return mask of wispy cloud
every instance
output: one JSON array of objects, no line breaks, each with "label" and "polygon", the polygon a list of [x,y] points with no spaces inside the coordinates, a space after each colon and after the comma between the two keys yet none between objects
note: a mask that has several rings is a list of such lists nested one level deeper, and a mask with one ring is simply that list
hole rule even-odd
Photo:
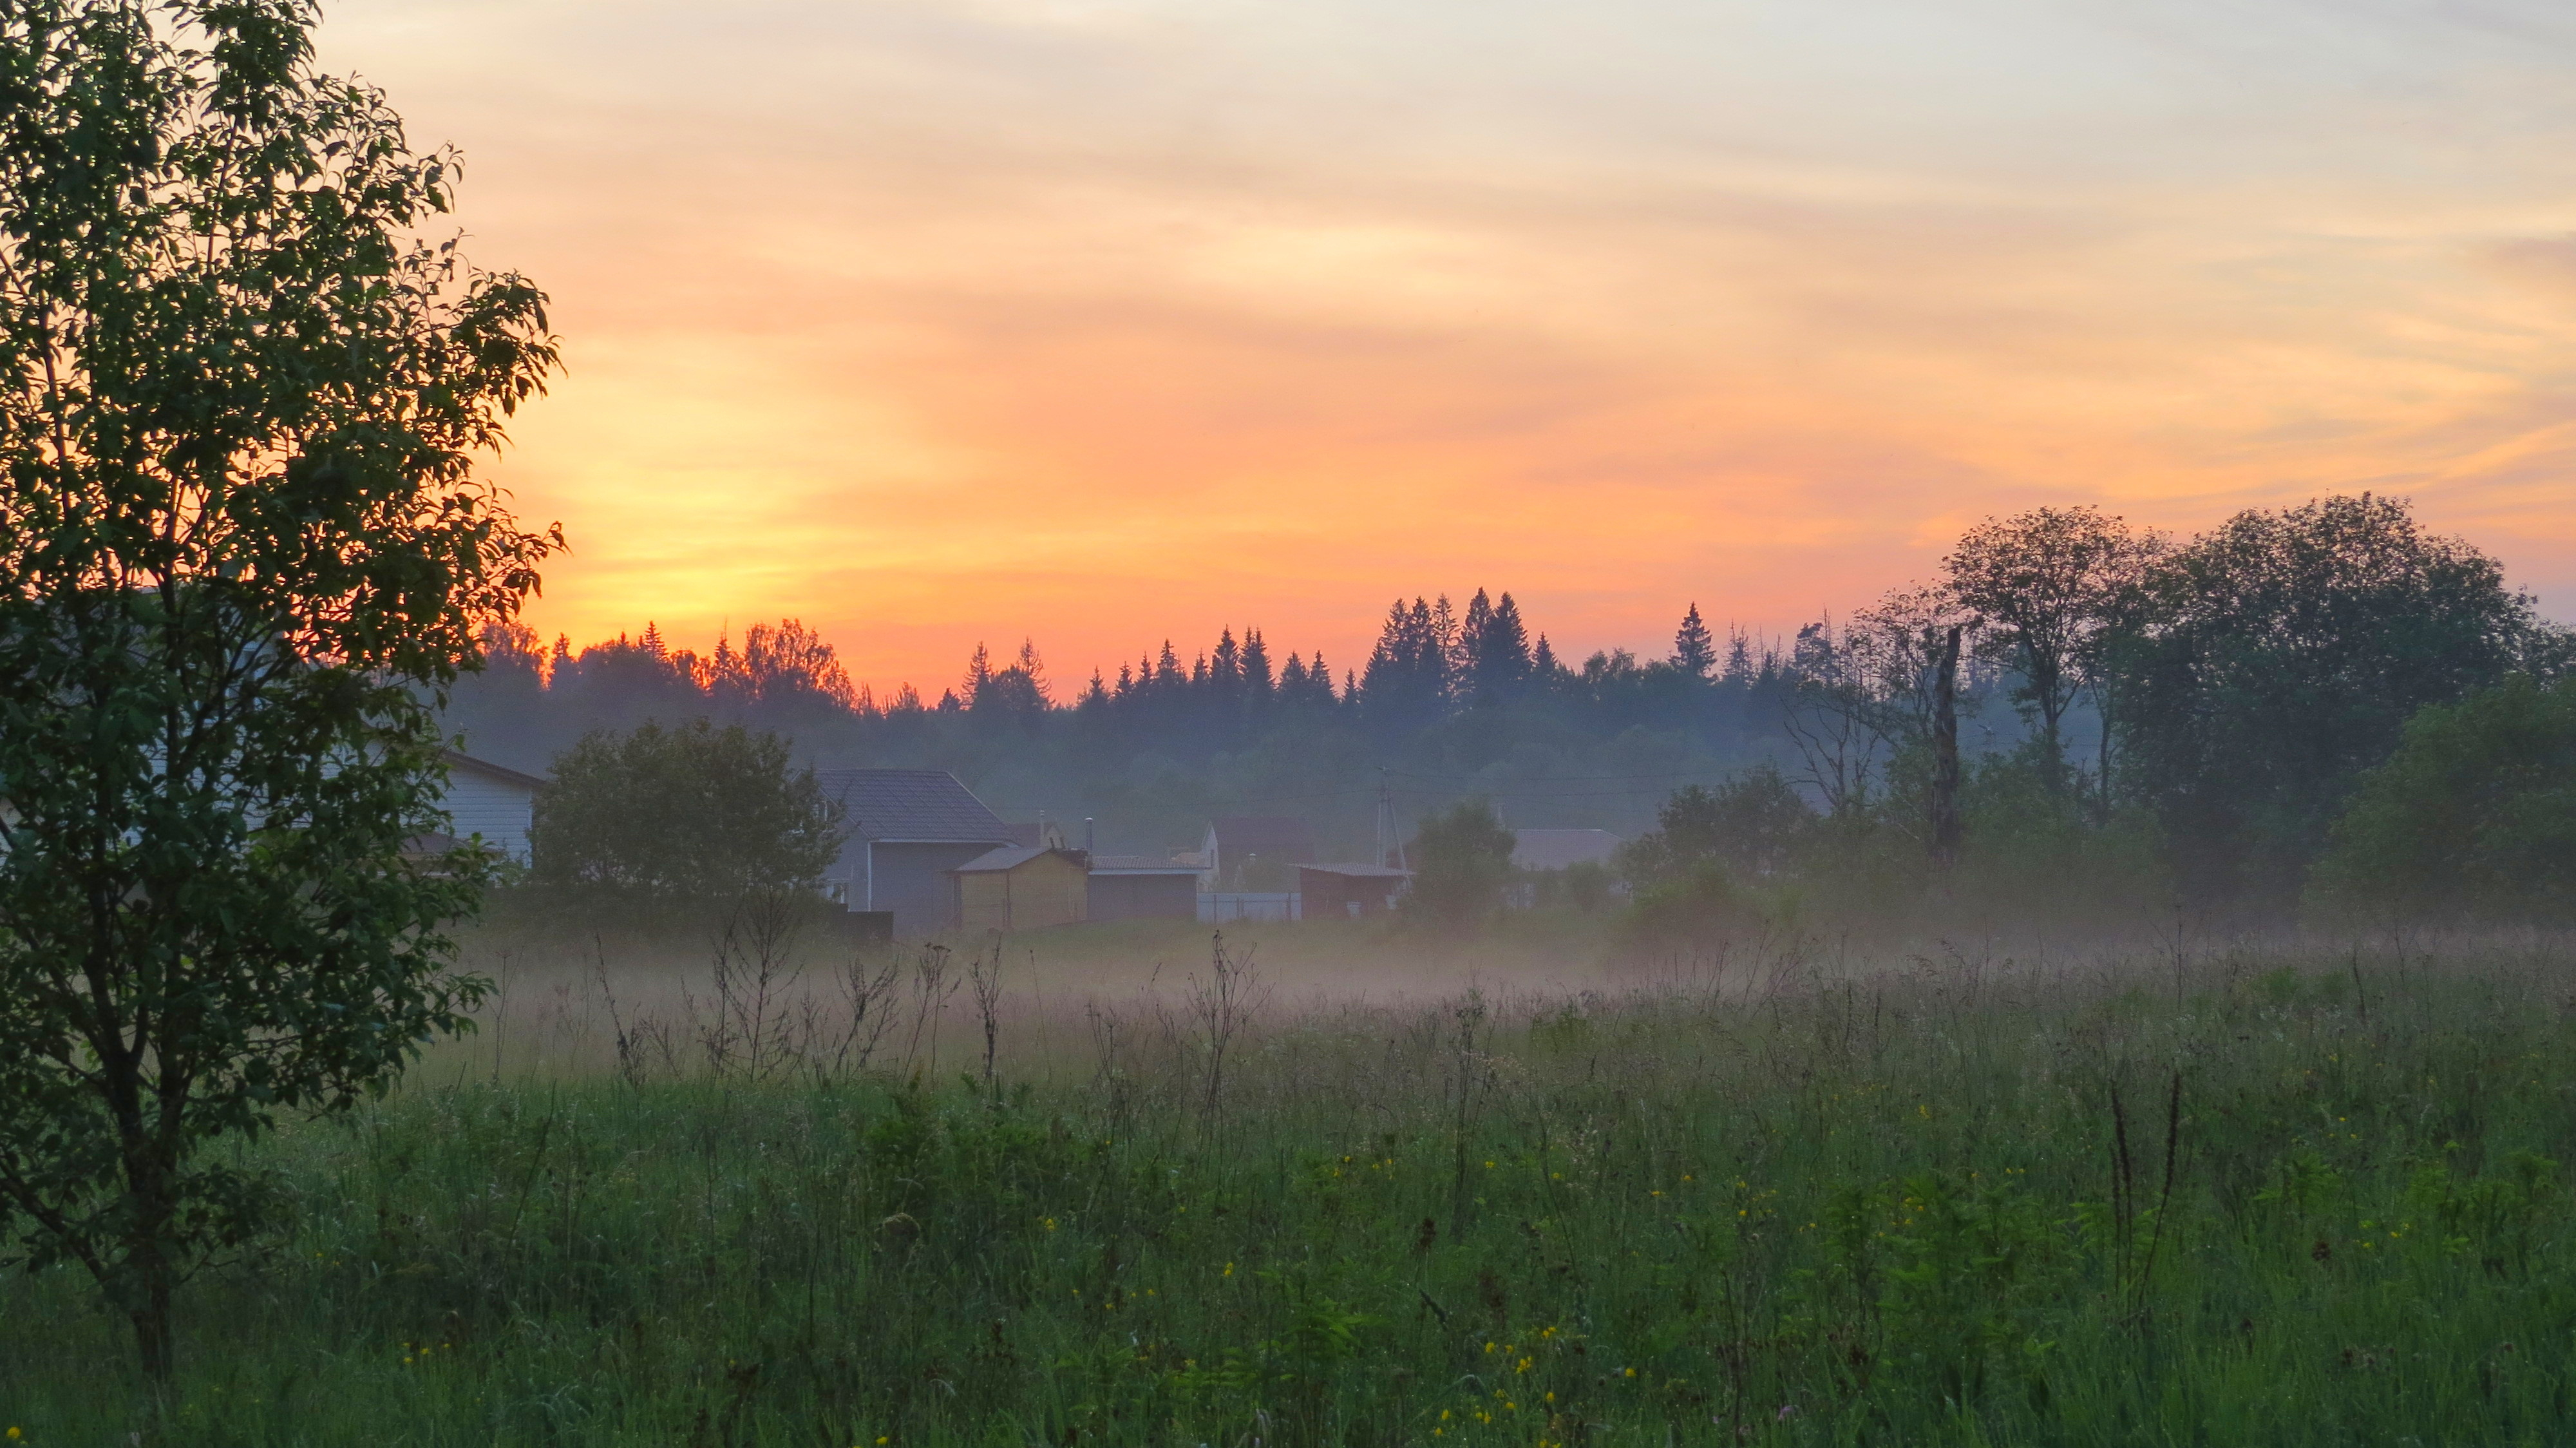
[{"label": "wispy cloud", "polygon": [[744,5],[359,0],[333,12],[325,59],[388,83],[417,131],[468,147],[465,221],[481,259],[525,267],[553,289],[573,371],[503,465],[528,511],[565,519],[576,541],[536,619],[579,636],[657,620],[684,637],[787,612],[824,625],[870,677],[944,677],[973,640],[1036,633],[1062,672],[1233,621],[1352,662],[1388,593],[1510,586],[1566,645],[1656,642],[1684,603],[1775,629],[1923,570],[1962,523],[2038,500],[2101,500],[2174,527],[2333,487],[2411,492],[2439,525],[2472,530],[2554,600],[2576,605],[2568,411],[2576,294],[2576,26],[2542,5],[1866,3],[1242,3],[1238,0],[781,0]]}]

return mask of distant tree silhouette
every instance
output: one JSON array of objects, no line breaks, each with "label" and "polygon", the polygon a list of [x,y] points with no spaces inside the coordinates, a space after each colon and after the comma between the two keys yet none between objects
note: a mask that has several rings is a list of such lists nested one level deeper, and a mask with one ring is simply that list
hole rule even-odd
[{"label": "distant tree silhouette", "polygon": [[1718,662],[1714,637],[1703,621],[1694,601],[1690,606],[1676,633],[1673,663],[1695,677],[1707,677]]}]

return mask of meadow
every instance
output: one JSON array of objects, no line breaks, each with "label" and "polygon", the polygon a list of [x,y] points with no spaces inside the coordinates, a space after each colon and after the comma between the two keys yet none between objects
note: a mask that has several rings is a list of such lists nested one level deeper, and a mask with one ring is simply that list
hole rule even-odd
[{"label": "meadow", "polygon": [[[736,943],[728,976],[649,995],[602,957],[522,979],[507,1021],[433,1055],[395,1095],[348,1118],[295,1124],[242,1153],[280,1176],[295,1214],[284,1235],[188,1287],[180,1380],[155,1438],[201,1445],[1519,1444],[2545,1444],[2571,1436],[2576,1283],[2567,1165],[2576,1159],[2576,984],[2562,937],[2337,943],[2293,939],[2023,955],[1940,949],[1862,959],[1795,941],[1551,988],[1524,977],[1326,991],[1200,938],[1161,972],[1044,990],[1043,948],[868,961],[761,982],[760,949]],[[30,1445],[123,1443],[144,1426],[127,1341],[81,1277],[56,1269],[0,1288],[0,1416]],[[1103,937],[1095,956],[1178,944]]]}]

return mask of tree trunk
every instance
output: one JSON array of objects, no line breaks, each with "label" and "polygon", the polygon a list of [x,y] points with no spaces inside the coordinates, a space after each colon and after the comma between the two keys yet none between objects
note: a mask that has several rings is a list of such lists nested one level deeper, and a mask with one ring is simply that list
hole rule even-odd
[{"label": "tree trunk", "polygon": [[140,1365],[147,1383],[157,1392],[167,1387],[174,1372],[171,1274],[156,1252],[154,1260],[138,1270],[139,1281],[130,1283],[129,1316],[135,1335]]},{"label": "tree trunk", "polygon": [[176,1207],[174,1198],[177,1171],[166,1142],[156,1134],[137,1132],[125,1146],[126,1208],[130,1216],[124,1230],[124,1259],[116,1265],[110,1293],[131,1322],[144,1378],[156,1395],[167,1388],[175,1369],[172,1301],[177,1275],[170,1238]]},{"label": "tree trunk", "polygon": [[1954,625],[1947,630],[1936,680],[1932,734],[1934,756],[1930,808],[1930,848],[1935,867],[1947,871],[1955,862],[1964,832],[1959,810],[1960,769],[1956,707],[1957,672],[1963,628]]},{"label": "tree trunk", "polygon": [[2107,823],[2110,817],[2113,797],[2111,776],[2112,748],[2111,708],[2107,686],[2096,688],[2095,699],[2099,728],[2097,746],[2097,809],[2099,822]]}]

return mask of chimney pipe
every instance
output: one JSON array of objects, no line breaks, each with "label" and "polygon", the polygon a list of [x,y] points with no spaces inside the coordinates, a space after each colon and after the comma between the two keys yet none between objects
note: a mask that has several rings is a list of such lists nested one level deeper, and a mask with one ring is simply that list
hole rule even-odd
[{"label": "chimney pipe", "polygon": [[1087,854],[1093,852],[1095,848],[1096,832],[1096,821],[1091,817],[1086,817],[1084,821],[1085,828],[1084,837],[1084,849]]}]

